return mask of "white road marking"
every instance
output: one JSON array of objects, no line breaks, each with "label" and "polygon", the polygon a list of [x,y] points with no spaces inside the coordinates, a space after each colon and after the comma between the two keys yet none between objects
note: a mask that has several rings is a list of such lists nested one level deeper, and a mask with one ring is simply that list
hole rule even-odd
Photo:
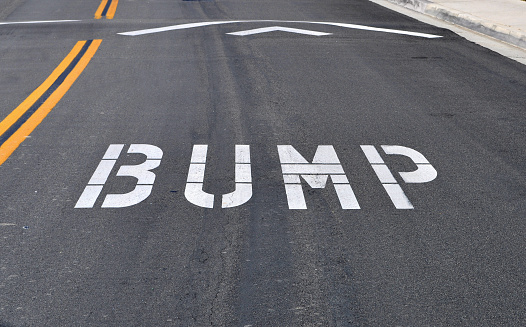
[{"label": "white road marking", "polygon": [[385,164],[372,164],[372,167],[375,172],[381,183],[387,183],[396,184],[397,182],[396,180],[389,169]]},{"label": "white road marking", "polygon": [[250,164],[250,146],[248,145],[236,145],[235,158],[235,162],[241,164]]},{"label": "white road marking", "polygon": [[228,33],[225,34],[240,36],[245,36],[257,34],[264,33],[279,31],[294,33],[307,35],[320,36],[324,36],[333,34],[331,33],[327,33],[307,30],[301,29],[282,27],[278,26],[271,27],[267,27],[248,30],[236,32]]},{"label": "white road marking", "polygon": [[[136,165],[125,165],[121,166],[116,175],[117,176],[128,176],[137,178],[137,184],[142,185],[147,185],[154,184],[155,178],[156,177],[154,173],[149,171],[156,168],[160,165],[161,160],[145,160],[142,164]],[[130,153],[130,151],[127,152]]]},{"label": "white road marking", "polygon": [[50,20],[48,21],[30,21],[12,22],[0,22],[0,25],[5,25],[24,24],[34,24],[51,23],[55,23],[74,22],[79,22],[82,20]]},{"label": "white road marking", "polygon": [[251,174],[251,167],[250,163],[246,164],[247,163],[240,164],[236,163],[235,166],[235,182],[238,183],[251,183],[252,179]]},{"label": "white road marking", "polygon": [[205,164],[201,164],[191,163],[189,169],[187,180],[187,183],[203,183],[204,181],[204,175],[206,166]]},{"label": "white road marking", "polygon": [[408,157],[416,164],[429,164],[428,160],[420,153],[417,151],[408,147],[392,145],[383,145],[381,146],[385,153],[389,155],[395,154],[396,155],[402,155]]},{"label": "white road marking", "polygon": [[319,145],[311,163],[309,163],[300,153],[296,151],[292,145],[278,145],[278,152],[282,169],[289,209],[307,209],[305,198],[301,184],[300,176],[313,188],[325,188],[328,177],[330,176],[335,188],[342,209],[360,209],[358,202],[332,145]]},{"label": "white road marking", "polygon": [[12,223],[0,223],[0,227],[9,226],[16,226],[16,224]]},{"label": "white road marking", "polygon": [[151,193],[153,185],[136,185],[133,191],[129,192],[125,194],[108,194],[105,199],[101,207],[104,208],[120,208],[132,206],[137,204],[145,200]]},{"label": "white road marking", "polygon": [[[307,209],[302,183],[302,179],[312,188],[325,188],[330,177],[341,205],[342,209],[361,209],[333,146],[329,145],[319,145],[316,150],[312,162],[307,161],[292,145],[277,145],[278,151],[289,209]],[[121,165],[115,176],[128,176],[137,178],[134,190],[124,194],[107,194],[101,206],[103,208],[119,208],[133,206],[145,200],[151,194],[156,177],[152,170],[159,166],[164,152],[156,146],[145,144],[131,144],[128,149],[128,154],[144,154],[147,160],[137,165]],[[250,150],[250,145],[235,145],[235,191],[222,195],[221,208],[229,208],[239,206],[249,201],[253,195]],[[215,195],[203,191],[208,145],[194,145],[184,194],[188,201],[200,207],[213,208]],[[117,162],[125,144],[110,144],[77,202],[74,208],[93,208]],[[414,209],[412,205],[375,146],[371,145],[360,145],[361,148],[383,187],[394,205],[398,209]],[[407,157],[417,166],[416,170],[409,172],[399,172],[400,177],[407,183],[424,183],[434,180],[437,176],[437,171],[420,152],[404,146],[382,145],[381,147],[387,155],[401,155]],[[12,226],[6,223],[0,223],[0,226]]]},{"label": "white road marking", "polygon": [[406,147],[402,146],[382,145],[382,148],[386,154],[391,155],[402,155],[407,157],[411,159],[417,166],[417,170],[410,172],[399,172],[399,173],[403,180],[407,183],[425,183],[429,182],[433,180],[437,177],[437,172],[434,168],[423,155],[419,152],[413,149]]},{"label": "white road marking", "polygon": [[162,159],[163,153],[161,149],[156,146],[151,145],[147,144],[131,144],[128,153],[138,153],[146,155],[148,159]]},{"label": "white road marking", "polygon": [[384,162],[380,155],[373,145],[361,145],[361,148],[369,162],[372,164],[384,164]]},{"label": "white road marking", "polygon": [[373,145],[361,145],[361,148],[376,174],[378,178],[391,200],[396,209],[413,209],[413,206],[399,185],[396,180],[376,149]]},{"label": "white road marking", "polygon": [[94,173],[88,183],[88,184],[93,185],[104,185],[106,182],[113,168],[116,163],[116,160],[104,160],[104,159],[100,161],[100,162]]},{"label": "white road marking", "polygon": [[234,192],[229,193],[222,196],[222,208],[227,208],[236,207],[248,202],[252,196],[252,187],[251,183],[236,183],[236,187]]},{"label": "white road marking", "polygon": [[[208,145],[194,145],[191,158],[185,191],[185,196],[189,202],[198,206],[206,208],[213,208],[215,196],[204,191],[203,190]],[[222,208],[229,208],[241,205],[249,201],[252,196],[252,182],[250,156],[250,149],[249,145],[235,145],[235,190],[230,193],[222,195]]]},{"label": "white road marking", "polygon": [[114,160],[118,159],[123,148],[124,148],[124,144],[111,144],[108,148],[103,157],[103,160],[108,160],[112,159]]},{"label": "white road marking", "polygon": [[383,184],[383,186],[395,207],[397,209],[405,209],[410,210],[415,208],[413,206],[402,189],[399,184]]},{"label": "white road marking", "polygon": [[[398,209],[413,209],[413,206],[407,197],[376,149],[373,145],[361,145],[361,148],[394,205]],[[434,168],[421,153],[413,149],[407,147],[391,145],[381,145],[384,152],[389,155],[402,155],[411,159],[417,165],[417,170],[410,172],[398,172],[405,183],[425,183],[433,180],[437,177],[437,173]]]},{"label": "white road marking", "polygon": [[80,197],[75,206],[75,208],[93,208],[94,205],[99,196],[102,191],[103,187],[103,185],[87,185],[84,190]]},{"label": "white road marking", "polygon": [[282,164],[282,170],[283,174],[344,174],[342,166],[337,164],[317,164],[311,163],[313,164]]},{"label": "white road marking", "polygon": [[238,23],[299,23],[323,25],[334,26],[351,29],[365,30],[379,32],[389,33],[413,36],[427,38],[441,38],[442,36],[430,34],[407,31],[392,29],[379,28],[361,25],[343,23],[327,22],[297,21],[271,20],[237,20],[235,21],[225,21],[203,22],[191,23],[175,25],[164,27],[140,30],[120,33],[118,33],[119,35],[130,36],[136,36],[163,32],[168,31],[187,29],[207,26]]},{"label": "white road marking", "polygon": [[203,183],[193,183],[187,182],[185,189],[185,196],[188,201],[193,204],[205,208],[213,208],[214,204],[214,195],[207,193],[203,191]]},{"label": "white road marking", "polygon": [[187,181],[185,188],[185,198],[191,203],[198,206],[206,208],[213,208],[214,204],[214,195],[203,191],[205,169],[206,167],[206,160],[208,145],[194,145],[191,157],[191,161],[188,174]]},{"label": "white road marking", "polygon": [[168,31],[186,29],[214,25],[228,24],[232,23],[251,22],[249,21],[217,21],[215,22],[207,22],[191,23],[175,25],[164,27],[148,29],[134,31],[128,32],[118,33],[116,34],[127,36],[136,36],[148,34],[158,33]]},{"label": "white road marking", "polygon": [[[144,154],[147,159],[142,163],[138,165],[122,165],[115,176],[128,176],[137,178],[137,182],[134,190],[125,194],[107,194],[101,208],[118,208],[131,206],[139,203],[145,200],[151,193],[155,179],[155,174],[149,170],[157,168],[160,164],[163,153],[161,149],[155,146],[146,144],[131,144],[127,152],[131,154],[135,153]],[[98,166],[76,204],[74,208],[93,208],[116,162],[122,151],[124,144],[111,144],[108,148]]]}]

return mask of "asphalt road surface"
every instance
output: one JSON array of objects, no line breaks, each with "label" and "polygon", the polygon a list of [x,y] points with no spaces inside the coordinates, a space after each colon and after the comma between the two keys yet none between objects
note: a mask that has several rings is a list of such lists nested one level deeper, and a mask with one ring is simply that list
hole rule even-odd
[{"label": "asphalt road surface", "polygon": [[284,1],[82,0],[0,0],[0,241],[0,327],[45,326],[514,326],[526,325],[526,67],[472,43],[447,30],[430,26],[365,0]]}]

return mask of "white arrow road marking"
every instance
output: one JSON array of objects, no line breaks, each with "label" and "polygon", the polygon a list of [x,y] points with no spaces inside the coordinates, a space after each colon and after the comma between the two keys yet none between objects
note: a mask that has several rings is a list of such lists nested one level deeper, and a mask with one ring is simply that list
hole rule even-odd
[{"label": "white arrow road marking", "polygon": [[263,33],[278,31],[288,32],[302,34],[306,35],[321,36],[330,35],[333,33],[327,33],[307,30],[301,29],[282,27],[278,26],[271,27],[267,27],[248,30],[236,32],[228,33],[229,35],[244,36]]},{"label": "white arrow road marking", "polygon": [[49,21],[31,21],[13,22],[0,22],[0,25],[4,25],[21,24],[31,24],[50,23],[54,23],[73,22],[78,22],[81,20],[51,20]]},{"label": "white arrow road marking", "polygon": [[368,26],[342,23],[324,22],[294,21],[268,20],[242,20],[238,21],[226,21],[204,22],[182,24],[158,28],[140,30],[120,33],[118,33],[119,35],[132,36],[136,36],[175,30],[187,29],[206,26],[239,23],[258,23],[262,22],[279,23],[300,23],[324,25],[334,26],[352,29],[364,30],[380,32],[413,36],[427,38],[441,38],[442,36],[430,34],[407,31],[372,27]]}]

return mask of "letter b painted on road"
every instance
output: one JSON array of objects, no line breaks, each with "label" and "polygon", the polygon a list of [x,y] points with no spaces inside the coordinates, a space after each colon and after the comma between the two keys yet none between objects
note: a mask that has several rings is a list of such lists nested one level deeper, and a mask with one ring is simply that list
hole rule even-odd
[{"label": "letter b painted on road", "polygon": [[[132,206],[145,200],[151,193],[155,179],[155,174],[151,171],[159,166],[162,158],[163,153],[161,149],[155,146],[147,144],[132,144],[126,153],[138,153],[146,155],[146,160],[142,163],[138,165],[122,165],[117,172],[116,176],[128,176],[137,178],[137,183],[134,189],[130,192],[123,194],[107,194],[101,206],[103,208],[119,208]],[[124,147],[124,144],[111,144],[108,148],[106,152],[76,204],[74,208],[93,208],[100,194]]]}]

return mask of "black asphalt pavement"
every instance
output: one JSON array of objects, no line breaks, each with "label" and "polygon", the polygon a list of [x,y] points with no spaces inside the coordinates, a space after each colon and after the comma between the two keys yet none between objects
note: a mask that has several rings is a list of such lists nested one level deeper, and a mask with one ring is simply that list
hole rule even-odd
[{"label": "black asphalt pavement", "polygon": [[[521,326],[526,324],[526,67],[468,41],[447,30],[425,24],[365,0],[284,1],[280,0],[152,1],[119,0],[114,18],[93,19],[101,0],[0,0],[0,122],[18,107],[50,76],[80,40],[102,40],[86,67],[51,111],[0,166],[0,326]],[[122,33],[180,25],[170,30],[133,36]],[[226,34],[270,27],[278,30],[248,35]],[[249,149],[250,159],[241,155],[236,149]],[[207,145],[206,163],[198,152]],[[306,209],[295,209],[296,204],[304,198]],[[347,209],[345,203],[358,204],[359,208]]]}]

